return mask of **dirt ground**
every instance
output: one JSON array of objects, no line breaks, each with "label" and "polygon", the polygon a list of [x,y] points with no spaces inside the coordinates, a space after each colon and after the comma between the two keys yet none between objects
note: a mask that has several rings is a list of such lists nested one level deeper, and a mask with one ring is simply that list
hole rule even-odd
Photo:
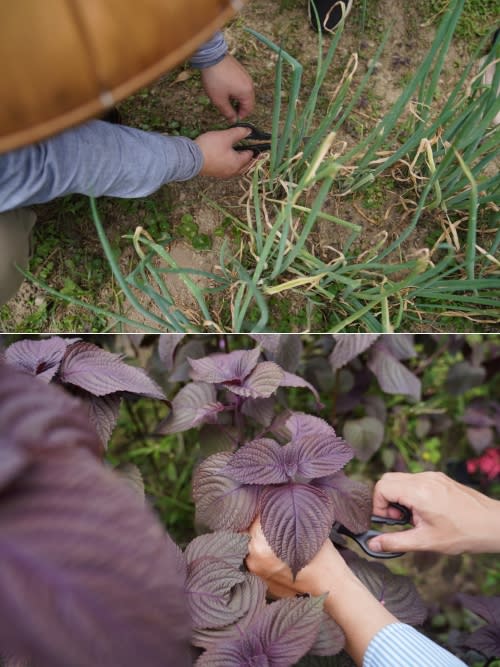
[{"label": "dirt ground", "polygon": [[[248,183],[244,178],[225,182],[198,177],[193,182],[167,185],[145,202],[120,202],[106,200],[99,204],[111,243],[118,248],[122,269],[134,263],[134,250],[122,237],[142,226],[154,235],[165,221],[169,232],[167,248],[179,266],[211,272],[220,263],[219,255],[223,239],[230,240],[234,250],[241,240],[224,227],[225,214],[209,203],[213,201],[238,217],[244,216],[241,200]],[[364,74],[386,29],[391,26],[391,37],[373,76],[373,81],[338,140],[352,143],[381,117],[396,99],[429,48],[434,35],[429,0],[419,0],[411,3],[386,0],[371,0],[362,31],[360,2],[349,17],[336,60],[322,92],[325,105],[352,53],[359,55],[358,80]],[[71,294],[104,308],[112,308],[143,322],[123,301],[106,265],[84,198],[72,197],[63,202],[38,207],[37,243],[50,226],[50,233],[61,239],[33,270],[57,289],[67,288]],[[308,24],[304,0],[289,0],[281,10],[279,0],[252,0],[225,31],[230,51],[247,69],[255,82],[258,106],[250,121],[263,128],[270,128],[273,98],[275,58],[242,29],[250,27],[266,35],[300,60],[304,67],[304,80],[301,102],[306,100],[312,85],[317,57],[317,37]],[[141,129],[195,136],[201,132],[226,127],[224,122],[205,96],[197,74],[187,68],[178,69],[119,105],[124,123]],[[384,236],[389,242],[396,238],[409,222],[398,183],[389,175],[385,184],[347,200],[332,193],[323,210],[364,227],[356,250],[368,251]],[[17,297],[8,304],[8,312],[0,322],[5,330],[93,330],[104,327],[104,321],[71,306],[56,304],[40,289],[26,282]],[[311,246],[322,260],[328,260],[345,239],[342,228],[323,221],[318,223],[311,236]],[[443,220],[436,214],[416,230],[403,248],[409,257],[429,247],[440,233]],[[211,239],[212,249],[199,250],[177,232],[185,215],[192,216],[201,232]],[[466,43],[457,42],[452,49],[441,87],[444,92],[468,57]],[[196,317],[196,302],[179,277],[170,277],[169,285],[178,308]],[[75,266],[67,265],[67,255],[75,245],[86,250]],[[103,264],[95,273],[85,269],[88,258],[98,258]],[[429,330],[440,330],[442,324],[429,321],[424,326]],[[155,230],[150,230],[151,210],[159,221]],[[290,307],[300,311],[303,306],[298,298]],[[303,324],[286,324],[290,330],[300,330]],[[228,303],[220,303],[219,308],[228,308]],[[76,286],[68,285],[68,276]],[[152,305],[141,297],[148,308]]]}]

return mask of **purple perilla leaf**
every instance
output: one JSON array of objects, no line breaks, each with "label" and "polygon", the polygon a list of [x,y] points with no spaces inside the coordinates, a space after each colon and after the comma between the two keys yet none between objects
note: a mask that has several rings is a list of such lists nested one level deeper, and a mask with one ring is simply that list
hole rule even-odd
[{"label": "purple perilla leaf", "polygon": [[462,645],[480,652],[488,658],[492,658],[500,656],[500,625],[486,625],[473,632],[462,640]]},{"label": "purple perilla leaf", "polygon": [[223,473],[240,483],[264,485],[269,484],[281,484],[290,481],[308,481],[314,478],[330,475],[342,468],[353,457],[353,451],[342,438],[338,438],[332,429],[328,435],[306,436],[296,437],[289,445],[282,446],[270,438],[263,438],[252,441],[234,453]]},{"label": "purple perilla leaf", "polygon": [[241,609],[232,609],[229,603],[232,589],[237,585],[245,581],[245,573],[222,560],[207,557],[196,561],[189,566],[186,584],[186,591],[190,616],[194,627],[203,628],[221,628],[239,619],[243,614]]},{"label": "purple perilla leaf", "polygon": [[257,364],[261,353],[260,346],[252,350],[238,350],[227,354],[223,353],[217,353],[198,359],[188,359],[191,366],[191,378],[195,381],[204,382],[215,384],[237,382],[241,383],[253,371]]},{"label": "purple perilla leaf", "polygon": [[166,434],[181,432],[200,425],[205,422],[214,421],[218,413],[225,409],[224,405],[216,401],[216,390],[214,386],[210,384],[193,382],[181,388],[172,401],[172,410],[166,419],[161,422],[157,429],[159,433]]},{"label": "purple perilla leaf", "polygon": [[282,382],[284,375],[284,371],[276,364],[272,362],[260,362],[255,368],[240,384],[238,382],[232,383],[223,383],[223,387],[235,394],[245,398],[267,398],[276,392]]},{"label": "purple perilla leaf", "polygon": [[227,531],[218,531],[213,533],[201,535],[197,537],[188,544],[185,551],[185,555],[188,565],[192,564],[199,559],[210,557],[221,559],[236,569],[240,567],[248,552],[249,536],[239,533],[235,533]]},{"label": "purple perilla leaf", "polygon": [[414,334],[392,334],[383,338],[384,343],[391,353],[400,361],[415,357],[417,353],[414,344]]},{"label": "purple perilla leaf", "polygon": [[351,551],[342,552],[349,566],[355,574],[371,592],[400,622],[418,626],[423,623],[427,617],[427,610],[425,605],[410,578],[400,575],[395,575],[385,566],[380,563],[371,562],[359,557]]},{"label": "purple perilla leaf", "polygon": [[103,397],[98,397],[91,395],[82,396],[82,400],[88,407],[90,421],[96,430],[105,448],[116,425],[118,418],[122,397],[118,394],[111,394]]},{"label": "purple perilla leaf", "polygon": [[463,639],[463,645],[481,652],[488,658],[496,657],[500,656],[500,596],[475,596],[464,594],[458,594],[457,597],[463,606],[481,618],[486,621],[487,625],[483,626]]},{"label": "purple perilla leaf", "polygon": [[419,378],[410,371],[386,348],[384,343],[379,341],[372,350],[370,358],[367,364],[369,368],[376,377],[381,389],[385,392],[391,394],[400,394],[409,396],[419,401],[421,397],[421,382]]},{"label": "purple perilla leaf", "polygon": [[332,336],[335,340],[335,346],[329,358],[330,365],[334,371],[338,370],[344,366],[371,347],[380,336],[377,334],[337,334]]},{"label": "purple perilla leaf", "polygon": [[484,382],[486,375],[486,369],[482,366],[475,366],[470,362],[465,360],[450,367],[445,384],[446,389],[451,395],[456,396],[460,395],[473,388],[479,386]]},{"label": "purple perilla leaf", "polygon": [[160,334],[158,342],[158,354],[164,365],[166,371],[172,371],[174,364],[174,357],[177,347],[185,337],[185,334]]},{"label": "purple perilla leaf", "polygon": [[297,463],[297,469],[296,476],[309,480],[330,475],[340,470],[353,458],[354,453],[351,447],[331,429],[331,433],[327,435],[305,436],[297,437],[287,446],[293,453],[290,458]]},{"label": "purple perilla leaf", "polygon": [[[89,452],[81,448],[68,448],[45,460],[32,464],[3,492],[0,507],[0,591],[0,645],[7,654],[24,656],[39,667],[87,667],[94,664],[103,667],[136,667],[138,656],[143,664],[153,667],[162,667],[166,664],[189,666],[189,620],[184,594],[185,575],[176,556],[176,548],[152,513],[128,486],[100,464]],[[46,401],[50,401],[46,392],[42,392]]]},{"label": "purple perilla leaf", "polygon": [[53,386],[48,386],[40,379],[19,371],[8,365],[0,365],[0,477],[0,489],[14,478],[23,468],[39,458],[47,458],[52,454],[68,448],[81,447],[88,449],[98,457],[102,457],[103,447],[96,433],[89,424],[88,416],[83,405],[79,400],[69,396],[60,388]]},{"label": "purple perilla leaf", "polygon": [[286,435],[288,440],[292,442],[312,437],[312,438],[322,436],[336,438],[335,430],[323,419],[305,413],[297,412],[293,412],[286,420]]},{"label": "purple perilla leaf", "polygon": [[372,503],[372,493],[367,485],[349,478],[341,471],[330,476],[313,481],[313,485],[330,495],[333,505],[334,520],[339,522],[355,533],[362,533],[370,527],[370,523]]},{"label": "purple perilla leaf", "polygon": [[138,394],[152,398],[164,399],[165,397],[161,389],[146,373],[143,369],[131,366],[122,361],[121,356],[105,351],[90,343],[84,342],[78,342],[68,348],[61,363],[59,371],[59,378],[61,382],[74,385],[96,396],[102,396],[117,392],[126,392]]},{"label": "purple perilla leaf", "polygon": [[457,597],[461,604],[466,608],[490,624],[496,624],[500,625],[500,596],[475,596],[462,593],[458,593]]},{"label": "purple perilla leaf", "polygon": [[259,501],[260,518],[264,535],[275,554],[289,565],[294,575],[313,559],[328,536],[333,520],[333,504],[328,494],[312,485],[290,483],[285,485],[263,488]]},{"label": "purple perilla leaf", "polygon": [[321,625],[314,643],[310,650],[310,654],[318,656],[333,656],[339,653],[344,648],[345,642],[345,636],[339,625],[335,622],[331,616],[323,612]]},{"label": "purple perilla leaf", "polygon": [[66,351],[67,347],[77,342],[80,339],[66,339],[56,336],[46,339],[39,339],[33,340],[29,339],[16,342],[9,346],[5,352],[5,358],[8,363],[21,369],[32,375],[36,375],[48,383],[53,379],[57,372]]},{"label": "purple perilla leaf", "polygon": [[267,359],[276,363],[286,371],[293,373],[296,371],[299,365],[303,349],[303,345],[301,340],[301,336],[296,334],[251,334],[251,337],[259,343],[264,351]]},{"label": "purple perilla leaf", "polygon": [[343,432],[345,437],[354,449],[357,458],[365,462],[369,460],[379,449],[383,442],[385,430],[384,425],[380,420],[374,417],[365,416],[359,419],[349,419],[345,421]]},{"label": "purple perilla leaf", "polygon": [[257,514],[259,487],[241,484],[222,474],[223,470],[232,456],[230,452],[221,452],[210,457],[201,463],[196,470],[193,479],[193,496],[196,506],[196,512],[197,520],[213,530],[228,529],[239,531],[247,529]]},{"label": "purple perilla leaf", "polygon": [[296,462],[288,461],[286,456],[287,448],[280,445],[274,440],[267,438],[261,438],[250,442],[235,452],[222,470],[223,474],[240,483],[262,485],[287,483],[289,479],[295,475],[297,468]]},{"label": "purple perilla leaf", "polygon": [[305,654],[313,643],[322,620],[323,598],[312,598],[297,598],[280,600],[267,606],[252,624],[244,633],[240,639],[226,642],[211,649],[201,656],[196,663],[197,667],[258,667],[290,667]]},{"label": "purple perilla leaf", "polygon": [[235,586],[231,595],[230,604],[236,609],[243,611],[243,615],[235,622],[220,628],[194,628],[191,641],[194,646],[207,649],[213,648],[226,641],[240,638],[242,633],[254,620],[266,605],[266,598],[267,586],[261,578],[247,572],[245,581]]},{"label": "purple perilla leaf", "polygon": [[280,386],[285,387],[293,387],[306,388],[310,390],[313,394],[316,400],[317,405],[319,410],[324,407],[320,400],[319,394],[315,387],[310,383],[299,376],[288,372],[283,372],[283,378],[281,381]]}]

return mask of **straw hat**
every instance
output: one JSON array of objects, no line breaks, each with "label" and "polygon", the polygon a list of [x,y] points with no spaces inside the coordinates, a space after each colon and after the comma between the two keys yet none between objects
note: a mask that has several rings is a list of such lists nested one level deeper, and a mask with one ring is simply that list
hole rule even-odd
[{"label": "straw hat", "polygon": [[0,153],[40,140],[101,113],[142,86],[146,85],[188,57],[244,4],[244,0],[0,0],[0,61],[3,65],[0,80]]}]

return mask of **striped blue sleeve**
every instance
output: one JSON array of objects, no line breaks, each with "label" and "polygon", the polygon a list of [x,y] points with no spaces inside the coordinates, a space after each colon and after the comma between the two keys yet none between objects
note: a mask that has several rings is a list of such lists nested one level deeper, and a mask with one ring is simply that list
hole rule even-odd
[{"label": "striped blue sleeve", "polygon": [[463,662],[446,650],[426,637],[411,626],[400,623],[395,623],[387,626],[377,633],[370,643],[364,657],[363,667],[467,667]]},{"label": "striped blue sleeve", "polygon": [[98,197],[104,195],[125,198],[146,197],[168,182],[189,180],[198,174],[203,164],[203,155],[198,145],[190,139],[183,137],[172,137],[95,120],[64,132],[45,141],[0,155],[0,212],[28,205],[46,202],[73,192]]},{"label": "striped blue sleeve", "polygon": [[224,58],[228,51],[227,45],[221,32],[217,32],[212,39],[206,43],[195,53],[190,62],[192,67],[202,69],[215,65],[221,61]]}]

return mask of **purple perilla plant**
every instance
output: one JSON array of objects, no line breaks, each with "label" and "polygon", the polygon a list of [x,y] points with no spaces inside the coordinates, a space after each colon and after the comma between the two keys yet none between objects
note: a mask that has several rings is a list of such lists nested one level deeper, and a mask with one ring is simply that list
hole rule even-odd
[{"label": "purple perilla plant", "polygon": [[285,445],[272,438],[260,438],[253,440],[233,453],[227,452],[217,453],[202,462],[195,473],[193,484],[193,492],[198,520],[213,529],[245,530],[256,516],[260,515],[263,531],[273,551],[290,566],[294,575],[314,557],[327,537],[334,522],[339,521],[354,531],[361,532],[369,527],[371,499],[368,487],[347,477],[341,471],[354,454],[350,446],[322,419],[301,413],[293,413],[287,420],[282,431],[285,436]]}]

